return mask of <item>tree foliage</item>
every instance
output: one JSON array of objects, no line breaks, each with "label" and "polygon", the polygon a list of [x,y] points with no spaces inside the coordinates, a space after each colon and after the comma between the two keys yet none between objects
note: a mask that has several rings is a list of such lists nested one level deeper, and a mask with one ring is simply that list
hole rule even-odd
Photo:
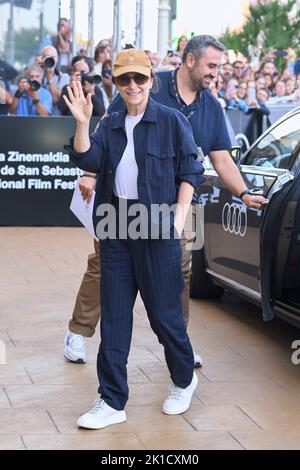
[{"label": "tree foliage", "polygon": [[[23,65],[28,63],[29,59],[38,53],[41,45],[40,40],[40,33],[39,29],[35,28],[23,28],[15,33],[15,57],[16,61]],[[46,31],[45,34],[49,35],[49,31]]]},{"label": "tree foliage", "polygon": [[[290,48],[298,49],[300,42],[300,18],[296,0],[274,1],[276,0],[258,0],[255,4],[251,4],[249,8],[249,13],[242,31],[238,32],[230,32],[228,29],[220,39],[228,49],[232,49],[236,52],[241,51],[246,57],[250,58],[251,54],[249,46],[256,49],[256,52],[263,56],[271,49],[283,50]],[[263,36],[263,40],[260,45],[259,37]]]}]

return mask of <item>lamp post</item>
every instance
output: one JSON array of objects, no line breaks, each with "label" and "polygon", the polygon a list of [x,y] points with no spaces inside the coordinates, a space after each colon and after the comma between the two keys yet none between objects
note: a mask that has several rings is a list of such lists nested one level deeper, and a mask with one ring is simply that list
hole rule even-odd
[{"label": "lamp post", "polygon": [[70,7],[70,16],[72,31],[72,53],[73,57],[76,55],[77,51],[77,47],[76,28],[76,0],[71,0]]},{"label": "lamp post", "polygon": [[169,43],[170,35],[169,27],[170,21],[170,13],[171,9],[168,0],[159,0],[158,13],[158,51],[162,59],[166,55]]},{"label": "lamp post", "polygon": [[14,0],[10,0],[10,18],[8,22],[8,35],[7,37],[8,41],[7,56],[7,62],[13,65],[15,60],[15,44],[14,23]]},{"label": "lamp post", "polygon": [[47,0],[39,0],[40,13],[39,14],[39,36],[40,48],[43,44],[44,38],[44,13],[45,1]]},{"label": "lamp post", "polygon": [[89,57],[93,57],[94,53],[94,0],[89,0],[89,4],[88,21],[88,53]]},{"label": "lamp post", "polygon": [[114,17],[113,38],[113,60],[114,60],[117,54],[121,49],[121,0],[114,0]]},{"label": "lamp post", "polygon": [[143,49],[144,47],[144,0],[136,0],[136,19],[135,40],[135,44],[138,49]]}]

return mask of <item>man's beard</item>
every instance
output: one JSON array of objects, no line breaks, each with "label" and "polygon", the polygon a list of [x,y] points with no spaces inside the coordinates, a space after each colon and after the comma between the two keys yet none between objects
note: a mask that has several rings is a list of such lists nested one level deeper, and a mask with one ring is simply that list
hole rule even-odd
[{"label": "man's beard", "polygon": [[209,85],[208,85],[204,83],[204,79],[209,78],[212,80],[212,78],[208,76],[201,78],[195,77],[192,70],[190,74],[190,78],[193,88],[196,92],[203,91],[209,89]]}]

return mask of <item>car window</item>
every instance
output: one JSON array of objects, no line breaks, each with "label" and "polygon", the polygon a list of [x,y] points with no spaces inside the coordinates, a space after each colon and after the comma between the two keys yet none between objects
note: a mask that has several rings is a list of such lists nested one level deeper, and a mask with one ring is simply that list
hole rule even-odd
[{"label": "car window", "polygon": [[273,129],[260,140],[253,148],[242,163],[248,165],[286,169],[289,167],[290,159],[292,153],[300,140],[300,113],[297,114],[288,118]]},{"label": "car window", "polygon": [[300,165],[300,150],[297,156],[293,165],[292,172],[293,170],[294,174],[297,172]]}]

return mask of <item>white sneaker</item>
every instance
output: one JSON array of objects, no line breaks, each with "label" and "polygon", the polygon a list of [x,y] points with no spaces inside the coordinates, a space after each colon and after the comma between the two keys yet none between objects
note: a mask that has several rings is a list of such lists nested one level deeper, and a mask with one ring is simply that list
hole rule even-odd
[{"label": "white sneaker", "polygon": [[194,357],[194,368],[201,368],[203,364],[203,360],[201,356],[198,354],[194,352],[193,351]]},{"label": "white sneaker", "polygon": [[171,415],[175,415],[183,413],[188,410],[190,405],[193,394],[198,384],[198,378],[194,371],[192,381],[190,385],[186,388],[182,388],[178,387],[173,383],[169,386],[170,393],[163,405],[163,409],[162,409],[165,414]]},{"label": "white sneaker", "polygon": [[86,340],[84,336],[68,331],[64,341],[65,349],[65,357],[70,361],[76,363],[87,363],[87,358],[86,354],[85,345]]},{"label": "white sneaker", "polygon": [[89,429],[100,429],[113,424],[121,423],[126,421],[126,414],[124,410],[119,411],[112,408],[102,399],[101,399],[100,394],[95,401],[93,406],[90,411],[80,417],[77,422],[77,426]]}]

